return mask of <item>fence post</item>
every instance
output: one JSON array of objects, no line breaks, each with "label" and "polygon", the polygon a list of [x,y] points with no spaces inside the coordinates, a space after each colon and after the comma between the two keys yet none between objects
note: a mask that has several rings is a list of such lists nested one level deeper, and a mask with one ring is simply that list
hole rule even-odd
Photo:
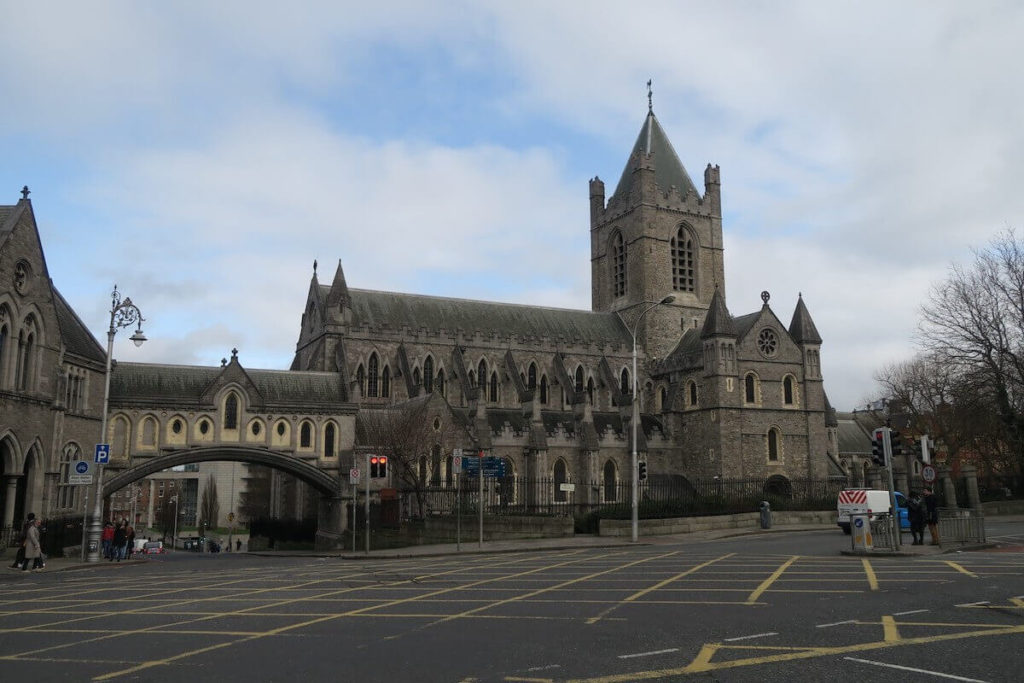
[{"label": "fence post", "polygon": [[968,502],[968,506],[972,509],[977,510],[981,509],[981,504],[977,478],[977,470],[976,466],[969,464],[961,466],[961,474],[966,478],[966,483]]},{"label": "fence post", "polygon": [[949,468],[944,467],[939,470],[938,475],[942,484],[946,507],[954,509],[958,507],[954,482],[953,482]]}]

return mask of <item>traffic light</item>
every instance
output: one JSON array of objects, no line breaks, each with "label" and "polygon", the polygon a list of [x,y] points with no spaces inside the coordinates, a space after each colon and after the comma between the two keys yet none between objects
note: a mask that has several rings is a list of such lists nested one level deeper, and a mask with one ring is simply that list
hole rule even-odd
[{"label": "traffic light", "polygon": [[379,471],[380,473],[380,459],[375,455],[370,455],[370,478],[374,479],[380,476]]},{"label": "traffic light", "polygon": [[638,464],[638,481],[646,481],[647,477],[647,463],[644,461],[640,461]]},{"label": "traffic light", "polygon": [[387,478],[387,466],[388,460],[387,456],[380,456],[378,459],[378,476],[381,478]]},{"label": "traffic light", "polygon": [[875,464],[879,466],[885,466],[884,443],[884,433],[882,429],[876,429],[873,434],[872,447],[872,459]]},{"label": "traffic light", "polygon": [[893,457],[902,456],[904,455],[903,446],[901,440],[901,434],[895,430],[891,430],[890,434],[891,452]]},{"label": "traffic light", "polygon": [[912,439],[908,445],[911,453],[913,457],[917,460],[922,460],[922,453],[921,444],[919,439]]}]

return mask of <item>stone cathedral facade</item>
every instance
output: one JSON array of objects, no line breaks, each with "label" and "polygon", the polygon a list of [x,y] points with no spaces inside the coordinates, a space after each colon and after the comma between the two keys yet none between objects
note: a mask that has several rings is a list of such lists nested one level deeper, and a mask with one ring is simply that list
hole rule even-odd
[{"label": "stone cathedral facade", "polygon": [[[734,317],[726,302],[720,172],[718,166],[705,167],[703,193],[696,188],[651,109],[647,115],[615,190],[607,197],[605,183],[595,176],[589,187],[593,309],[580,311],[349,288],[340,261],[329,284],[321,284],[315,271],[310,285],[292,370],[341,372],[362,412],[435,393],[468,428],[464,446],[504,458],[510,475],[579,483],[629,481],[633,400],[632,354],[635,334],[640,408],[639,453],[651,478],[823,478],[829,474],[834,448],[820,362],[821,339],[802,297],[795,303],[788,326],[775,314],[764,291],[760,310]],[[439,447],[422,456],[421,476],[450,481],[450,454]],[[604,496],[605,486],[577,488],[577,503]]]}]

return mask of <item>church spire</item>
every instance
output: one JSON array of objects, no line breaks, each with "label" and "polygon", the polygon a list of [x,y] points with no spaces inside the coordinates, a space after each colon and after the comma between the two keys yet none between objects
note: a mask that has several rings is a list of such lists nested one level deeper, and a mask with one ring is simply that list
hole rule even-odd
[{"label": "church spire", "polygon": [[721,290],[716,286],[701,333],[701,338],[707,338],[717,336],[736,336],[736,330],[732,318],[727,309]]},{"label": "church spire", "polygon": [[797,344],[821,344],[822,340],[803,300],[802,293],[798,295],[798,301],[789,328],[789,334]]},{"label": "church spire", "polygon": [[653,112],[652,93],[649,86],[648,96],[649,102],[649,110],[612,197],[626,197],[631,191],[634,184],[635,171],[642,167],[653,168],[655,182],[661,192],[667,192],[674,186],[682,198],[692,192],[696,196],[700,196],[694,184],[675,151],[665,132]]},{"label": "church spire", "polygon": [[327,300],[328,306],[332,306],[349,302],[349,293],[342,266],[340,258],[339,260]]}]

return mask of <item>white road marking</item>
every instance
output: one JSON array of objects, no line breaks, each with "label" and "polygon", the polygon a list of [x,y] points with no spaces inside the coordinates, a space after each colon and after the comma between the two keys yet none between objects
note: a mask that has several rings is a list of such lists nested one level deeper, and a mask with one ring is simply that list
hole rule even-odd
[{"label": "white road marking", "polygon": [[669,653],[678,651],[680,648],[670,648],[668,649],[639,653],[623,655],[619,655],[618,658],[623,659],[650,656]]},{"label": "white road marking", "polygon": [[553,665],[548,665],[528,668],[526,671],[531,672],[561,668],[561,665],[555,664],[551,664]]},{"label": "white road marking", "polygon": [[816,628],[825,628],[839,625],[850,624],[855,623],[856,620],[847,620],[838,622],[823,624],[816,625]]},{"label": "white road marking", "polygon": [[850,657],[845,657],[844,659],[855,662],[907,671],[971,683],[988,683],[984,680],[963,677],[917,668],[909,667],[881,662]]},{"label": "white road marking", "polygon": [[756,638],[774,636],[779,634],[776,632],[767,632],[763,633],[740,637],[731,638],[727,639],[723,639],[723,642],[731,642]]},{"label": "white road marking", "polygon": [[901,616],[926,612],[930,610],[926,609],[919,609],[917,610],[913,610],[895,613],[893,613],[893,616]]},{"label": "white road marking", "polygon": [[990,601],[977,601],[979,602],[968,603],[956,604],[955,607],[967,607],[976,606],[987,605],[991,604]]}]

